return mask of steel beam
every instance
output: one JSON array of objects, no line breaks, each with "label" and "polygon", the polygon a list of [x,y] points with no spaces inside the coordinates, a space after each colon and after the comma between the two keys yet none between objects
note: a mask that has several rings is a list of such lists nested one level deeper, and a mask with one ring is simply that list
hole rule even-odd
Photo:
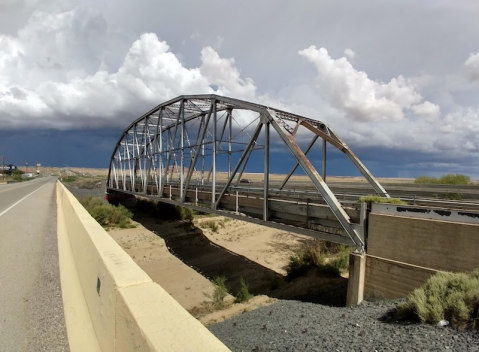
[{"label": "steel beam", "polygon": [[216,167],[217,145],[217,118],[216,101],[215,99],[212,103],[213,107],[213,140],[212,147],[213,145],[212,166],[212,170],[213,174],[212,181],[212,196],[211,205],[212,209],[216,209]]},{"label": "steel beam", "polygon": [[291,152],[300,164],[326,202],[330,207],[350,238],[355,242],[358,250],[363,251],[364,245],[360,235],[356,232],[350,222],[350,218],[334,195],[313,166],[298,146],[294,140],[294,137],[280,124],[277,121],[276,113],[272,110],[268,109],[267,112],[271,123]]},{"label": "steel beam", "polygon": [[[205,122],[203,123],[200,136],[198,136],[196,143],[197,149],[190,163],[186,180],[186,187],[184,188],[188,189],[190,182],[193,170],[193,169],[196,165],[197,160],[199,155],[200,155],[199,151],[200,147],[204,147],[204,140],[207,130],[208,124],[210,120],[210,118],[213,112],[213,105],[211,105],[210,110],[208,114]],[[184,193],[181,199],[183,203],[185,200],[185,194]],[[203,152],[204,154],[204,149]]]},{"label": "steel beam", "polygon": [[[296,170],[299,165],[300,165],[298,161],[297,160],[295,164],[289,173],[286,177],[279,189],[282,190],[293,174]],[[307,147],[304,153],[306,155],[307,155],[311,148],[312,148],[316,141],[319,137],[318,135],[315,135],[312,140]]]},{"label": "steel beam", "polygon": [[269,218],[269,164],[270,130],[270,122],[265,119],[267,121],[263,122],[264,128],[265,147],[264,152],[264,171],[263,186],[264,190],[263,199],[263,220],[268,222]]},{"label": "steel beam", "polygon": [[220,194],[216,203],[216,207],[217,207],[223,196],[230,185],[239,168],[245,159],[248,154],[249,154],[261,131],[263,124],[259,123],[256,128],[251,139],[250,140],[247,146],[243,152],[240,158],[228,180],[226,184]]}]

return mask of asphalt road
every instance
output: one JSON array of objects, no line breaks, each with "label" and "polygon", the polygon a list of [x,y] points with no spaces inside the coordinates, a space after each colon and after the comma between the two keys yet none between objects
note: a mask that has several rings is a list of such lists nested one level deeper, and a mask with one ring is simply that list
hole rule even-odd
[{"label": "asphalt road", "polygon": [[33,351],[69,351],[62,302],[58,260],[55,186],[56,178],[46,177],[18,184],[0,185],[0,352]]}]

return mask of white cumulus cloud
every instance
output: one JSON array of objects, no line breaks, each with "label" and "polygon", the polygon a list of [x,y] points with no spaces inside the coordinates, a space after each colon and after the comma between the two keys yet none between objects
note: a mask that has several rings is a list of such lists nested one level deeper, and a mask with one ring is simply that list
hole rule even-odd
[{"label": "white cumulus cloud", "polygon": [[377,120],[392,121],[399,121],[403,119],[405,110],[423,102],[423,98],[412,83],[400,75],[387,83],[371,80],[365,72],[356,70],[346,58],[332,59],[325,48],[317,49],[314,45],[310,47],[299,52],[299,54],[315,65],[317,72],[316,82],[321,94],[327,98],[331,105],[344,112],[351,119],[362,121],[373,121]]},{"label": "white cumulus cloud", "polygon": [[350,59],[353,60],[356,56],[356,52],[355,52],[351,49],[350,48],[346,48],[344,51],[345,55]]},{"label": "white cumulus cloud", "polygon": [[106,125],[125,126],[125,119],[130,121],[156,104],[183,94],[214,93],[213,86],[217,87],[217,93],[245,99],[254,98],[256,87],[252,79],[241,77],[233,59],[223,59],[209,46],[201,51],[201,66],[196,68],[186,68],[165,42],[158,39],[157,34],[145,33],[132,43],[119,68],[112,70],[103,59],[106,53],[105,45],[108,35],[108,27],[100,14],[85,7],[80,7],[71,11],[55,14],[36,12],[16,37],[0,36],[0,126],[8,128],[33,127],[66,128],[96,127]]},{"label": "white cumulus cloud", "polygon": [[467,73],[470,79],[473,80],[479,81],[479,52],[475,54],[471,54],[469,58],[465,61],[464,65]]}]

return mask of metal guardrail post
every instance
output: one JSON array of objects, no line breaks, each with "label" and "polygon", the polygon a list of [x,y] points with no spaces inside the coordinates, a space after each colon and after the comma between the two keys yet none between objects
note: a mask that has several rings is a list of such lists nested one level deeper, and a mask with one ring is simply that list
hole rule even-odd
[{"label": "metal guardrail post", "polygon": [[238,191],[236,191],[236,214],[240,213],[239,212],[239,200]]}]

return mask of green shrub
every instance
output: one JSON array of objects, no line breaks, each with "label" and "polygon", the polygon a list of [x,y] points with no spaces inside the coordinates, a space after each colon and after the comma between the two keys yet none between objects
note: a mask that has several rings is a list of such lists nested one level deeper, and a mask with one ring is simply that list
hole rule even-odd
[{"label": "green shrub", "polygon": [[62,179],[62,180],[65,184],[65,182],[67,183],[76,181],[79,178],[76,176],[68,176],[63,178]]},{"label": "green shrub", "polygon": [[436,184],[438,183],[438,179],[436,177],[420,176],[419,177],[415,179],[414,183],[419,184]]},{"label": "green shrub", "polygon": [[418,184],[439,184],[462,185],[468,185],[472,183],[469,176],[456,173],[457,174],[449,174],[441,176],[439,179],[435,177],[421,176],[417,178],[414,182]]},{"label": "green shrub", "polygon": [[17,169],[14,172],[13,170],[12,178],[13,180],[18,181],[23,181],[22,175],[23,173],[21,170]]},{"label": "green shrub", "polygon": [[453,327],[461,329],[473,326],[479,317],[478,313],[479,307],[479,269],[471,273],[457,273],[441,272],[429,278],[427,282],[422,286],[414,290],[408,297],[408,301],[398,308],[398,315],[402,318],[407,319],[416,318],[424,323],[436,324],[440,321],[444,319],[449,321]]},{"label": "green shrub", "polygon": [[349,269],[349,257],[352,250],[352,248],[348,247],[347,247],[342,251],[329,262],[328,265],[332,267],[337,275],[339,275]]},{"label": "green shrub", "polygon": [[345,245],[324,241],[316,240],[305,244],[292,255],[286,269],[288,281],[289,280],[296,278],[306,273],[312,268],[317,267],[324,274],[331,276],[338,276],[349,268],[349,255],[353,248]]},{"label": "green shrub", "polygon": [[462,200],[463,198],[462,193],[458,192],[455,193],[451,192],[446,192],[444,195],[444,199],[451,200]]},{"label": "green shrub", "polygon": [[439,182],[441,184],[462,185],[466,185],[471,184],[471,181],[469,176],[456,173],[457,174],[450,174],[444,175],[440,177]]},{"label": "green shrub", "polygon": [[84,207],[90,214],[101,226],[105,227],[118,226],[124,228],[132,227],[130,220],[132,217],[132,213],[128,209],[121,205],[117,206],[112,206],[114,205],[104,203],[101,198],[89,196],[84,198],[80,199],[80,202]]},{"label": "green shrub", "polygon": [[407,203],[398,198],[392,198],[382,197],[375,195],[368,195],[361,197],[358,201],[358,203],[366,202],[367,203],[383,203],[401,205],[406,205]]},{"label": "green shrub", "polygon": [[240,289],[237,294],[235,299],[235,303],[242,303],[248,301],[255,296],[249,292],[249,289],[247,284],[243,278],[241,276],[240,283]]},{"label": "green shrub", "polygon": [[207,294],[205,294],[206,296],[212,300],[214,305],[216,309],[222,309],[225,307],[224,298],[228,295],[228,291],[226,285],[226,278],[223,276],[217,276],[219,277],[214,277],[211,281],[214,286],[214,290],[212,294],[211,295]]},{"label": "green shrub", "polygon": [[219,227],[216,221],[212,220],[208,220],[201,223],[201,226],[204,227],[210,228],[212,231],[216,233],[218,231]]},{"label": "green shrub", "polygon": [[290,280],[298,277],[308,272],[311,268],[315,266],[314,259],[310,252],[302,250],[304,251],[299,251],[295,253],[291,256],[288,264],[286,268],[287,275],[287,279]]}]

